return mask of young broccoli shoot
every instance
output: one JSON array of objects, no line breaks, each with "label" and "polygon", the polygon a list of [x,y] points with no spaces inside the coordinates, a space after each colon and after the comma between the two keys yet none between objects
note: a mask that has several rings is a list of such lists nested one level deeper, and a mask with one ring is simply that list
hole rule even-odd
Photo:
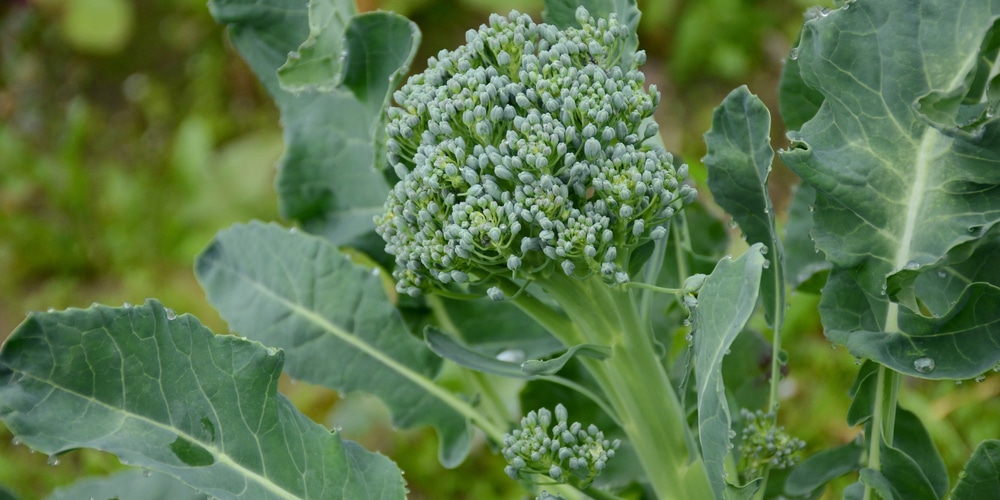
[{"label": "young broccoli shoot", "polygon": [[661,225],[695,193],[692,187],[683,184],[687,166],[675,169],[671,155],[650,138],[657,134],[656,124],[650,119],[660,99],[655,87],[644,90],[644,76],[636,67],[645,60],[643,51],[624,58],[629,29],[614,18],[594,20],[582,6],[576,13],[581,27],[562,31],[551,25],[534,23],[529,16],[515,11],[504,17],[493,14],[488,24],[467,33],[467,44],[429,59],[427,71],[412,77],[394,96],[397,106],[389,109],[387,157],[399,180],[387,199],[384,214],[376,219],[378,233],[387,241],[386,250],[397,259],[396,277],[399,290],[412,295],[457,283],[489,284],[495,276],[530,279],[553,272],[582,277],[596,274],[609,284],[628,282],[626,267],[630,251],[641,243],[666,234]]},{"label": "young broccoli shoot", "polygon": [[741,412],[744,422],[740,452],[741,457],[739,467],[741,473],[748,482],[763,476],[770,469],[783,469],[795,465],[798,461],[798,452],[805,448],[805,442],[788,434],[784,428],[776,424],[776,415],[772,412],[767,414],[761,410],[754,412],[742,408]]},{"label": "young broccoli shoot", "polygon": [[560,483],[570,482],[581,488],[587,488],[605,468],[609,459],[613,458],[620,444],[619,440],[608,440],[600,430],[592,424],[585,428],[578,422],[569,423],[566,407],[558,404],[555,409],[555,422],[553,422],[553,413],[544,408],[537,411],[530,411],[521,421],[521,428],[504,435],[502,453],[508,463],[505,472],[514,479],[536,476],[548,478]]}]

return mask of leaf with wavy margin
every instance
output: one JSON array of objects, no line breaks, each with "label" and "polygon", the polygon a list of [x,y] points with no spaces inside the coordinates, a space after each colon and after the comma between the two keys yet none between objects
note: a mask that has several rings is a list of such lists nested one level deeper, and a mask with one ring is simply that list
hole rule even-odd
[{"label": "leaf with wavy margin", "polygon": [[723,379],[722,366],[724,358],[734,340],[744,327],[756,307],[765,257],[761,252],[762,246],[758,242],[737,259],[725,258],[720,261],[699,292],[697,305],[694,311],[694,348],[696,363],[695,372],[698,401],[699,432],[703,460],[716,496],[721,498],[727,487],[725,476],[725,459],[729,452],[731,420]]},{"label": "leaf with wavy margin", "polygon": [[13,333],[0,350],[0,419],[22,443],[51,456],[77,448],[91,448],[114,453],[123,463],[170,475],[199,491],[220,499],[403,499],[405,494],[401,473],[386,457],[368,452],[311,421],[276,391],[285,353],[235,336],[216,336],[191,315],[178,316],[153,299],[142,306],[115,308],[99,306],[48,313],[32,313]]},{"label": "leaf with wavy margin", "polygon": [[250,223],[222,231],[196,261],[196,274],[210,301],[232,328],[249,337],[286,350],[288,354],[287,372],[295,378],[344,392],[360,390],[378,396],[390,408],[395,426],[406,428],[425,424],[435,426],[441,439],[439,457],[443,465],[456,466],[467,456],[471,442],[471,430],[466,417],[455,408],[469,409],[459,398],[433,381],[443,361],[410,333],[401,316],[387,298],[380,276],[352,262],[325,239],[300,232],[292,232],[275,224]]},{"label": "leaf with wavy margin", "polygon": [[[796,60],[802,84],[824,96],[818,111],[799,130],[788,132],[794,147],[780,156],[816,193],[813,238],[834,266],[824,289],[821,313],[825,332],[833,342],[847,345],[855,356],[873,359],[895,370],[924,378],[969,378],[1000,361],[1000,327],[994,315],[1000,306],[1000,288],[975,276],[949,302],[956,303],[946,312],[931,315],[920,309],[917,294],[897,289],[895,298],[886,293],[890,281],[903,286],[913,282],[892,277],[901,272],[936,273],[991,232],[1000,219],[1000,120],[989,118],[967,131],[942,118],[942,106],[922,113],[920,103],[927,95],[974,95],[975,74],[982,71],[981,51],[996,34],[1000,1],[905,0],[885,1],[858,0],[805,22]],[[928,370],[925,358],[933,360],[934,369]]]}]

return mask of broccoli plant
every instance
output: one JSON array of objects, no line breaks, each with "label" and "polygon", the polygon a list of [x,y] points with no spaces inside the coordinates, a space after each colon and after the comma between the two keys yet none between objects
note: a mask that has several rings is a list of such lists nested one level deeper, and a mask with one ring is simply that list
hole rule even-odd
[{"label": "broccoli plant", "polygon": [[[340,391],[372,393],[387,406],[395,428],[433,427],[443,468],[456,467],[482,439],[504,459],[503,472],[536,498],[816,498],[830,481],[852,474],[845,498],[991,498],[1000,493],[1000,440],[982,441],[952,489],[942,457],[919,417],[898,404],[903,376],[956,380],[981,377],[1000,362],[995,314],[1000,308],[996,258],[1000,148],[996,92],[1000,1],[855,0],[833,9],[811,9],[784,69],[779,98],[791,145],[778,154],[802,180],[788,214],[776,214],[767,186],[774,154],[769,110],[744,86],[732,92],[716,110],[706,140],[707,189],[746,240],[726,243],[723,225],[687,176],[692,169],[666,151],[653,116],[662,98],[640,70],[647,57],[638,47],[639,10],[631,0],[547,1],[543,23],[517,11],[493,16],[458,47],[442,50],[404,83],[421,36],[415,24],[391,12],[358,13],[349,0],[290,1],[212,0],[210,9],[281,109],[287,147],[276,182],[282,214],[296,226],[252,222],[221,231],[196,260],[196,277],[235,335],[215,335],[193,318],[158,303],[31,313],[0,349],[0,418],[21,443],[52,457],[82,447],[107,451],[145,472],[80,483],[59,494],[65,498],[146,496],[152,487],[170,498],[395,499],[407,496],[405,477],[393,462],[310,420],[277,390],[280,374]],[[861,428],[856,440],[818,452],[780,425],[780,385],[788,361],[782,343],[789,290],[820,294],[819,312],[827,337],[860,359],[847,423]]]}]

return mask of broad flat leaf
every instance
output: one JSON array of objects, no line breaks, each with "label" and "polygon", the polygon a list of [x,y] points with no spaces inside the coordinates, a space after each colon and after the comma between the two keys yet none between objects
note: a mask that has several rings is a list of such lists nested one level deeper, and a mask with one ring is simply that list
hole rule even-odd
[{"label": "broad flat leaf", "polygon": [[725,258],[720,260],[715,270],[708,277],[698,295],[698,304],[694,312],[694,347],[696,362],[695,371],[698,401],[699,436],[701,441],[702,455],[709,478],[717,497],[721,497],[727,486],[725,475],[725,458],[729,452],[731,417],[723,383],[722,366],[725,355],[755,309],[759,293],[762,271],[766,260],[761,251],[762,244],[755,244],[737,259]]},{"label": "broad flat leaf", "polygon": [[278,78],[282,88],[290,92],[298,92],[310,90],[332,91],[342,82],[342,69],[343,35],[346,26],[355,13],[356,9],[353,0],[310,0],[308,4],[308,38],[299,46],[297,51],[290,52],[286,61],[277,71]]},{"label": "broad flat leaf", "polygon": [[951,497],[954,500],[974,500],[1000,497],[1000,440],[987,440],[980,443],[963,469]]},{"label": "broad flat leaf", "polygon": [[165,474],[135,469],[127,469],[108,476],[83,478],[66,487],[59,488],[46,498],[46,500],[78,500],[82,499],[109,500],[209,500],[206,494],[197,492],[174,478]]},{"label": "broad flat leaf", "polygon": [[439,458],[447,467],[459,464],[469,451],[471,431],[464,415],[455,409],[468,406],[434,381],[442,361],[411,333],[386,296],[380,276],[351,262],[325,239],[299,232],[291,232],[274,224],[251,223],[222,231],[196,261],[196,274],[212,304],[232,328],[249,337],[283,349],[289,354],[286,370],[292,377],[344,392],[359,390],[381,397],[392,413],[394,424],[403,428],[426,424],[435,426],[441,439]]},{"label": "broad flat leaf", "polygon": [[[938,498],[942,498],[946,495],[949,487],[948,471],[942,458],[930,435],[920,420],[914,413],[897,406],[893,438],[893,446],[900,453],[904,454],[914,461]],[[888,475],[890,471],[883,468],[883,473]]]},{"label": "broad flat leaf", "polygon": [[815,191],[807,184],[801,184],[795,188],[788,214],[788,219],[785,225],[785,266],[787,282],[795,289],[809,293],[819,293],[825,282],[831,266],[810,236],[814,222],[812,216],[815,200]]},{"label": "broad flat leaf", "polygon": [[480,353],[494,357],[502,353],[521,359],[533,359],[545,357],[565,349],[562,343],[519,309],[510,301],[495,302],[487,298],[476,300],[457,300],[440,298],[449,319],[469,347]]},{"label": "broad flat leaf", "polygon": [[[250,0],[212,0],[209,5],[216,22],[228,25],[233,42],[272,96],[281,111],[287,149],[279,165],[277,184],[280,212],[285,217],[298,220],[307,231],[323,235],[338,244],[349,243],[374,230],[373,217],[381,212],[389,189],[382,173],[376,168],[383,155],[382,107],[408,66],[420,37],[415,25],[396,15],[384,12],[351,18],[345,10],[350,2],[327,3],[324,12],[331,17],[324,29],[342,32],[332,38],[340,39],[348,28],[342,21],[349,19],[366,32],[356,31],[345,42],[349,51],[347,72],[342,77],[351,84],[325,92],[311,91],[289,93],[279,85],[276,71],[309,35],[307,3],[294,0],[276,0],[263,3]],[[338,59],[341,55],[339,49],[317,45],[315,50],[325,49]],[[364,88],[363,96],[355,93]]]},{"label": "broad flat leaf", "polygon": [[31,314],[7,340],[0,355],[0,418],[21,442],[50,456],[77,448],[93,448],[116,454],[123,463],[167,474],[212,497],[227,499],[357,498],[362,499],[404,498],[404,485],[399,470],[386,458],[341,441],[339,435],[314,423],[277,392],[277,383],[285,357],[282,351],[234,336],[216,336],[190,315],[178,316],[153,299],[142,306],[115,308],[101,306],[60,312]]},{"label": "broad flat leaf", "polygon": [[823,94],[805,84],[801,75],[798,62],[799,50],[796,46],[785,60],[785,64],[779,84],[779,109],[786,128],[790,130],[798,130],[817,113],[824,99]]},{"label": "broad flat leaf", "polygon": [[841,446],[821,451],[806,458],[792,470],[785,483],[785,492],[794,496],[804,496],[822,487],[827,483],[846,474],[859,470],[862,466],[861,459],[865,451],[863,441],[855,440]]},{"label": "broad flat leaf", "polygon": [[895,498],[902,499],[932,499],[941,498],[935,491],[930,481],[913,457],[894,447],[886,445],[883,441],[881,450],[882,460],[880,472],[883,477],[887,479]]},{"label": "broad flat leaf", "polygon": [[545,9],[543,13],[543,17],[546,23],[555,25],[563,29],[580,26],[576,19],[576,11],[581,6],[585,7],[591,16],[597,19],[607,19],[612,13],[616,14],[618,20],[629,27],[632,34],[623,52],[622,65],[631,64],[631,56],[636,50],[638,46],[637,30],[641,15],[635,0],[545,0]]},{"label": "broad flat leaf", "polygon": [[849,391],[849,395],[852,401],[847,414],[847,424],[851,426],[857,426],[865,423],[872,417],[874,405],[879,365],[871,361],[864,361]]},{"label": "broad flat leaf", "polygon": [[761,295],[767,320],[776,331],[780,331],[785,308],[783,247],[776,231],[773,206],[768,191],[767,182],[774,154],[770,144],[770,114],[765,105],[744,85],[732,91],[718,108],[714,110],[711,129],[703,136],[707,146],[707,155],[702,159],[708,170],[708,184],[716,203],[728,212],[739,225],[749,243],[763,243],[769,251],[767,255],[769,266],[762,281]]},{"label": "broad flat leaf", "polygon": [[[902,373],[931,378],[969,378],[1000,361],[1000,329],[994,321],[1000,290],[994,284],[972,283],[950,299],[956,306],[937,317],[924,316],[916,306],[920,297],[893,303],[885,292],[891,276],[902,271],[934,273],[955,261],[951,254],[966,251],[966,243],[983,237],[1000,218],[1000,120],[990,119],[968,132],[921,113],[919,100],[935,92],[957,92],[972,81],[967,75],[981,71],[980,52],[995,30],[994,20],[1000,12],[1000,1],[906,0],[859,0],[805,22],[796,60],[802,83],[824,97],[817,113],[798,130],[788,133],[794,148],[782,154],[783,161],[816,191],[813,238],[834,266],[826,285],[820,309],[825,331],[832,341],[847,345],[855,356],[873,359]],[[932,364],[936,370],[914,369]]]}]

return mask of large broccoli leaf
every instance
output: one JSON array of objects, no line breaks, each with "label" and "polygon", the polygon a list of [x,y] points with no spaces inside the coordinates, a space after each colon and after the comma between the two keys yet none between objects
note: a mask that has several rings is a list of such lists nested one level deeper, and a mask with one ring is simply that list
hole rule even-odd
[{"label": "large broccoli leaf", "polygon": [[[994,312],[1000,308],[1000,289],[988,274],[963,275],[964,281],[945,302],[951,308],[927,310],[920,295],[919,275],[950,276],[953,267],[972,255],[995,263],[978,269],[996,268],[998,253],[976,253],[977,247],[992,245],[993,229],[1000,217],[1000,121],[993,117],[985,85],[980,85],[985,66],[995,67],[996,58],[990,59],[1000,1],[904,0],[859,0],[832,11],[824,10],[804,25],[796,62],[803,85],[824,96],[818,111],[799,130],[788,133],[794,147],[781,157],[816,193],[813,238],[834,266],[824,291],[821,312],[825,330],[832,341],[847,345],[856,356],[873,359],[900,372],[931,378],[969,378],[1000,361],[1000,325]],[[787,93],[802,86],[786,86]]]},{"label": "large broccoli leaf", "polygon": [[[281,215],[299,221],[307,231],[323,235],[341,245],[373,231],[373,216],[381,213],[389,189],[379,168],[384,148],[383,109],[388,97],[407,70],[421,36],[416,25],[400,16],[385,12],[357,15],[352,1],[337,0],[315,0],[311,3],[288,0],[261,2],[250,0],[212,0],[209,5],[215,20],[229,26],[231,39],[281,109],[287,149],[279,165],[277,185]],[[282,66],[282,81],[295,93],[283,88],[276,72]]]},{"label": "large broccoli leaf", "polygon": [[273,224],[253,224],[236,226],[220,233],[197,260],[196,273],[211,302],[235,330],[246,336],[286,350],[290,357],[285,371],[295,378],[341,391],[364,391],[379,396],[392,411],[395,424],[401,427],[429,424],[436,427],[441,437],[440,457],[443,464],[453,466],[461,462],[469,451],[471,431],[464,415],[455,409],[469,409],[468,405],[433,381],[441,365],[441,359],[410,333],[401,316],[387,297],[380,276],[354,264],[325,239],[299,232],[291,232]]},{"label": "large broccoli leaf", "polygon": [[216,336],[190,315],[178,316],[153,299],[142,306],[114,308],[102,306],[47,313],[33,313],[18,327],[0,351],[0,418],[22,443],[51,456],[83,446],[115,453],[123,463],[170,475],[197,490],[219,499],[322,499],[333,498],[384,499],[405,497],[404,484],[399,470],[385,457],[368,452],[311,421],[276,391],[285,353],[235,336]]}]

